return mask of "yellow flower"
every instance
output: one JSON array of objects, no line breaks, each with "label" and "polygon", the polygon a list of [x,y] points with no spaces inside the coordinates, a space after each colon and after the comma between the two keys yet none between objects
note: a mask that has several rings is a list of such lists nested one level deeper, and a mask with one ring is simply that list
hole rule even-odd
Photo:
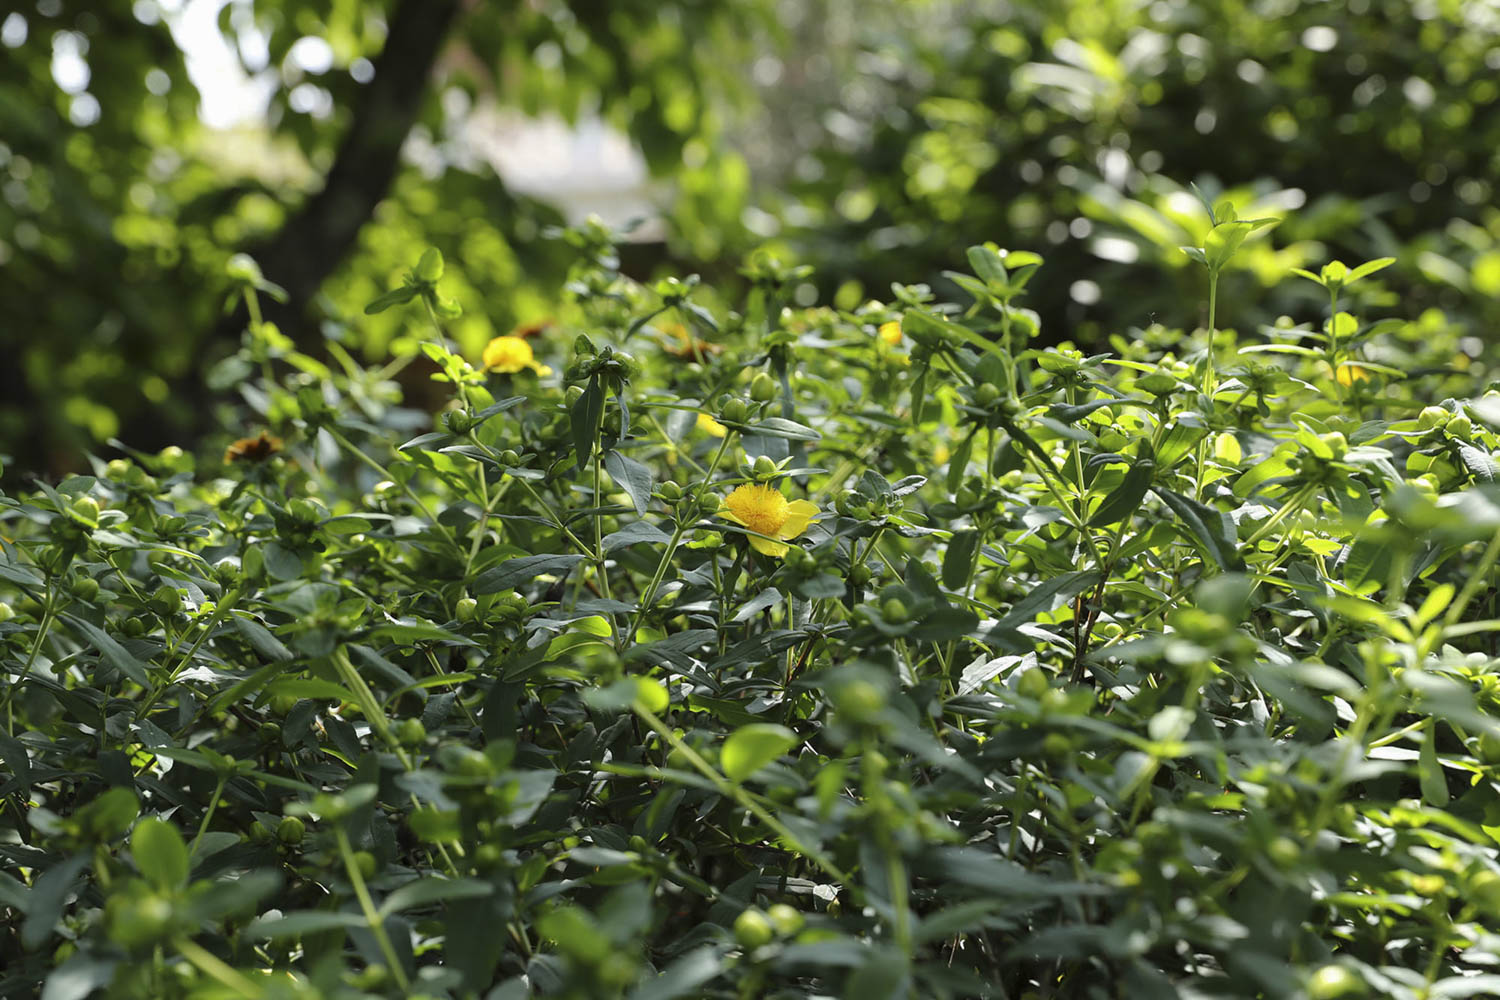
[{"label": "yellow flower", "polygon": [[1359,381],[1370,381],[1371,377],[1365,368],[1353,362],[1342,362],[1335,372],[1336,381],[1342,386],[1349,387]]},{"label": "yellow flower", "polygon": [[878,336],[883,343],[891,347],[896,347],[902,342],[903,336],[901,325],[899,321],[890,321],[878,326]]},{"label": "yellow flower", "polygon": [[711,416],[705,413],[698,413],[696,423],[696,428],[716,438],[724,438],[727,433],[727,428]]},{"label": "yellow flower", "polygon": [[552,375],[552,369],[537,362],[532,348],[526,340],[517,336],[503,336],[491,339],[483,350],[482,359],[485,368],[503,373],[515,373],[529,368],[539,376]]},{"label": "yellow flower", "polygon": [[799,537],[821,514],[816,505],[804,500],[789,501],[774,487],[762,484],[738,486],[727,498],[719,515],[757,533],[747,536],[752,548],[768,556],[782,558],[790,548],[784,542]]}]

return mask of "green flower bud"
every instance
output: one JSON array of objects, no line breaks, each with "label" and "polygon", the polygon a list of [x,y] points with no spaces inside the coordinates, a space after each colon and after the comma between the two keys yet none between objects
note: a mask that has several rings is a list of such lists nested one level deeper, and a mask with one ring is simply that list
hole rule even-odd
[{"label": "green flower bud", "polygon": [[434,283],[442,278],[444,271],[444,262],[441,252],[435,248],[428,248],[423,253],[418,263],[416,270],[417,277],[423,282]]},{"label": "green flower bud", "polygon": [[456,435],[464,435],[472,428],[474,421],[471,414],[462,410],[451,410],[444,413],[443,422],[446,429]]},{"label": "green flower bud", "polygon": [[759,372],[754,376],[749,389],[751,399],[760,403],[768,402],[776,398],[779,392],[779,387],[774,377],[765,372]]},{"label": "green flower bud", "polygon": [[778,473],[777,463],[767,455],[760,455],[755,459],[752,467],[753,475],[759,479],[769,479]]},{"label": "green flower bud", "polygon": [[730,398],[724,403],[719,412],[720,420],[726,423],[735,424],[743,423],[748,415],[748,406],[744,400],[736,398]]},{"label": "green flower bud", "polygon": [[521,461],[521,457],[519,453],[512,449],[508,449],[500,453],[499,460],[502,465],[509,467],[515,467],[520,465]]},{"label": "green flower bud", "polygon": [[1309,978],[1305,990],[1308,1000],[1346,1000],[1367,995],[1366,985],[1362,979],[1349,969],[1337,964],[1329,964],[1320,968]]},{"label": "green flower bud", "polygon": [[1023,696],[1033,699],[1041,699],[1051,688],[1050,680],[1043,668],[1033,667],[1022,674],[1017,683],[1017,689]]},{"label": "green flower bud", "polygon": [[[1420,413],[1418,419],[1419,427],[1423,430],[1429,430],[1444,426],[1452,419],[1453,415],[1447,410],[1439,406],[1427,406]],[[1331,965],[1329,968],[1338,968]]]},{"label": "green flower bud", "polygon": [[674,503],[681,499],[683,494],[681,487],[673,481],[667,480],[662,483],[657,487],[657,491],[663,500]]},{"label": "green flower bud", "polygon": [[236,253],[230,257],[226,263],[226,275],[231,281],[243,284],[255,285],[263,282],[262,272],[254,259],[244,253]]},{"label": "green flower bud", "polygon": [[124,635],[128,638],[139,638],[145,635],[147,631],[147,626],[144,620],[139,617],[132,617],[125,620],[121,628]]},{"label": "green flower bud", "polygon": [[282,843],[291,846],[300,844],[305,836],[305,823],[301,818],[294,816],[286,816],[279,823],[275,831],[277,839]]},{"label": "green flower bud", "polygon": [[1472,433],[1472,420],[1467,416],[1461,413],[1453,416],[1448,422],[1445,428],[1448,434],[1466,440]]},{"label": "green flower bud", "polygon": [[872,576],[872,572],[868,566],[863,564],[859,564],[850,568],[847,579],[857,587],[861,587],[869,583]]},{"label": "green flower bud", "polygon": [[71,507],[75,519],[89,527],[97,526],[100,510],[99,504],[93,497],[85,495],[74,500]]},{"label": "green flower bud", "polygon": [[898,598],[893,597],[884,601],[881,608],[882,620],[888,624],[899,624],[907,622],[911,615],[905,603]]},{"label": "green flower bud", "polygon": [[73,579],[70,589],[73,596],[83,602],[92,602],[98,595],[100,588],[98,580],[91,577],[84,576]]},{"label": "green flower bud", "polygon": [[476,614],[478,601],[474,598],[470,597],[464,597],[457,602],[455,608],[455,618],[460,622],[468,622],[473,620]]},{"label": "green flower bud", "polygon": [[105,477],[114,481],[124,481],[128,475],[132,467],[130,462],[119,459],[109,461],[105,468]]},{"label": "green flower bud", "polygon": [[797,934],[804,926],[805,920],[801,912],[788,904],[780,903],[770,906],[765,913],[779,935],[787,937]]},{"label": "green flower bud", "polygon": [[748,951],[768,944],[774,938],[774,929],[766,914],[753,906],[741,912],[734,922],[734,932],[737,942]]},{"label": "green flower bud", "polygon": [[992,406],[1001,399],[1001,390],[992,383],[983,383],[976,387],[974,396],[976,405],[986,409]]}]

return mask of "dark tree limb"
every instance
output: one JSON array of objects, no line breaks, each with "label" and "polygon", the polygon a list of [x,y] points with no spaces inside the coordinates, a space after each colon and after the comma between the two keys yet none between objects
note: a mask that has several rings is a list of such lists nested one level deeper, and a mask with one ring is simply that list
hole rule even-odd
[{"label": "dark tree limb", "polygon": [[[286,290],[290,300],[284,305],[266,302],[266,316],[299,341],[305,339],[307,304],[354,245],[359,231],[390,188],[399,165],[401,149],[422,108],[432,71],[447,35],[461,7],[461,0],[399,0],[389,21],[386,44],[374,63],[375,76],[354,105],[351,122],[321,191],[309,198],[267,243],[251,250],[266,277]],[[237,337],[245,322],[244,314],[228,317],[214,341]]]}]

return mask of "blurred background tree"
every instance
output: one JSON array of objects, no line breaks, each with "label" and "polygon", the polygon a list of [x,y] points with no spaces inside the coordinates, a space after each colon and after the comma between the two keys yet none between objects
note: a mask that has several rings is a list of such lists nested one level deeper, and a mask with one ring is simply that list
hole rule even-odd
[{"label": "blurred background tree", "polygon": [[[451,333],[472,353],[490,336],[549,314],[571,253],[547,231],[596,207],[617,221],[646,214],[625,254],[632,273],[696,270],[730,284],[745,253],[760,245],[818,269],[797,297],[851,306],[899,281],[942,284],[966,245],[986,240],[1046,255],[1030,296],[1048,338],[1095,346],[1154,321],[1190,326],[1203,318],[1203,274],[1175,248],[1200,238],[1207,221],[1186,183],[1284,219],[1224,280],[1219,316],[1245,330],[1287,314],[1316,321],[1319,289],[1285,277],[1290,267],[1392,255],[1400,261],[1372,283],[1365,302],[1466,332],[1455,364],[1485,376],[1485,332],[1500,320],[1500,215],[1491,204],[1500,174],[1500,7],[1457,0],[1353,0],[1340,4],[1231,0],[939,2],[935,0],[761,0],[483,3],[454,0],[116,0],[29,0],[0,19],[0,447],[23,469],[60,473],[115,435],[140,448],[187,441],[214,392],[202,372],[239,337],[240,317],[220,315],[227,255],[246,248],[291,296],[275,321],[304,345],[332,337],[370,358],[407,350],[402,311],[352,319],[430,244],[453,262],[445,288],[465,309]],[[229,69],[238,73],[252,113],[230,123],[208,114]],[[570,174],[569,156],[599,169]]]}]

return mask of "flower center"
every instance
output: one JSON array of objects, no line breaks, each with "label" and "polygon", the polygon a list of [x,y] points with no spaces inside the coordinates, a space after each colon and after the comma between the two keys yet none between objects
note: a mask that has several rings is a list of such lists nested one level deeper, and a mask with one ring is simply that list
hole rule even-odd
[{"label": "flower center", "polygon": [[726,499],[726,504],[730,511],[752,530],[767,536],[776,537],[787,521],[789,503],[779,491],[769,486],[745,484],[736,488]]}]

